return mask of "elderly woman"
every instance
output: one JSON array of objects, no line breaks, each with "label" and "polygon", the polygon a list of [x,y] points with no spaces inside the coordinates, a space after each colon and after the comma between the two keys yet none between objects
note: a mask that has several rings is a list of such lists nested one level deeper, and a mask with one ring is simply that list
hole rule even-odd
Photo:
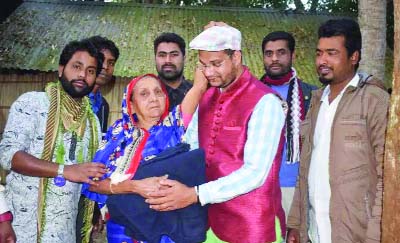
[{"label": "elderly woman", "polygon": [[[150,73],[133,79],[125,89],[122,105],[122,118],[117,120],[109,129],[104,140],[95,156],[93,161],[105,163],[108,172],[101,178],[98,186],[83,185],[82,193],[87,197],[102,204],[106,202],[107,194],[138,194],[145,198],[147,193],[158,189],[159,185],[158,181],[164,177],[152,177],[140,180],[131,180],[135,173],[141,161],[155,156],[166,149],[181,143],[187,125],[198,104],[199,100],[207,87],[207,81],[203,78],[195,82],[193,87],[188,93],[180,106],[175,107],[172,111],[168,113],[168,96],[164,86],[158,78]],[[107,223],[107,237],[109,243],[134,242],[124,234],[124,227],[110,220]],[[173,242],[169,237],[163,235],[160,242]]]}]

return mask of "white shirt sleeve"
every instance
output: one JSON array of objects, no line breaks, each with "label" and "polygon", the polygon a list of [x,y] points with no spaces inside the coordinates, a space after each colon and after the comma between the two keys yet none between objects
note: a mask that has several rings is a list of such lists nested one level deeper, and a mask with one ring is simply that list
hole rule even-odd
[{"label": "white shirt sleeve", "polygon": [[184,139],[186,142],[186,143],[190,144],[190,148],[191,150],[199,148],[198,131],[198,107],[193,115],[191,122],[190,122],[186,131]]},{"label": "white shirt sleeve", "polygon": [[217,203],[224,202],[253,190],[263,185],[268,175],[277,152],[281,136],[281,132],[285,122],[285,115],[282,106],[282,101],[273,94],[267,94],[258,102],[251,116],[247,130],[247,140],[244,146],[244,164],[237,170],[226,176],[199,186],[199,198],[202,205],[213,203]]}]

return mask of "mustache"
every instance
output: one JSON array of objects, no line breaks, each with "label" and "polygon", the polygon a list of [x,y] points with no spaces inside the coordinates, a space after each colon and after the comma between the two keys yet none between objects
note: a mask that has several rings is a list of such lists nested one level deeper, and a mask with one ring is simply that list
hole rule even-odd
[{"label": "mustache", "polygon": [[326,65],[320,65],[319,64],[318,69],[326,68],[332,70],[332,68]]},{"label": "mustache", "polygon": [[74,82],[81,82],[85,83],[86,86],[89,86],[86,80],[82,79],[73,79],[70,81],[72,85]]},{"label": "mustache", "polygon": [[105,72],[102,71],[98,74],[100,75],[109,76],[111,76],[106,73],[108,72],[103,71]]},{"label": "mustache", "polygon": [[280,67],[283,65],[279,63],[274,63],[268,66],[270,67],[274,67],[279,66]]},{"label": "mustache", "polygon": [[267,72],[268,71],[275,67],[278,67],[283,68],[283,65],[279,63],[275,63],[267,66],[265,64],[264,68]]},{"label": "mustache", "polygon": [[172,64],[166,64],[162,65],[162,68],[169,67],[177,68],[176,67],[176,65]]}]

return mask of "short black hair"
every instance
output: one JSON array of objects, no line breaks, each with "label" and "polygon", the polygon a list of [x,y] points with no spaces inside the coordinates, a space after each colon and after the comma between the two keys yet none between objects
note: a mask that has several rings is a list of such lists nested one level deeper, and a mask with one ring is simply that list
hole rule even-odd
[{"label": "short black hair", "polygon": [[176,43],[184,56],[185,56],[185,51],[186,45],[184,40],[182,37],[175,33],[163,33],[157,37],[154,41],[154,52],[156,55],[157,49],[160,43],[165,43],[163,42],[172,43]]},{"label": "short black hair", "polygon": [[93,36],[87,39],[93,43],[96,48],[100,51],[105,50],[109,50],[116,60],[118,60],[120,53],[118,48],[113,41],[110,40],[105,37],[104,37],[97,35],[98,36]]},{"label": "short black hair", "polygon": [[59,61],[59,65],[64,66],[68,65],[67,64],[75,53],[79,51],[84,51],[88,52],[90,56],[94,57],[96,59],[97,63],[96,76],[97,74],[98,76],[101,71],[104,59],[104,55],[89,41],[86,39],[79,41],[72,41],[67,44],[62,51]]},{"label": "short black hair", "polygon": [[230,57],[232,57],[235,51],[236,50],[229,49],[225,49],[224,52]]},{"label": "short black hair", "polygon": [[274,31],[276,32],[272,32],[265,36],[262,42],[262,47],[261,45],[262,51],[264,54],[265,46],[269,41],[286,40],[288,44],[288,47],[291,53],[293,53],[295,49],[295,40],[292,34],[284,31]]},{"label": "short black hair", "polygon": [[318,32],[318,38],[327,38],[337,36],[343,36],[345,39],[345,47],[348,53],[349,58],[354,52],[359,51],[359,58],[358,62],[355,67],[357,71],[361,58],[362,38],[360,28],[358,23],[352,19],[344,18],[342,19],[332,19],[327,21],[320,26]]}]

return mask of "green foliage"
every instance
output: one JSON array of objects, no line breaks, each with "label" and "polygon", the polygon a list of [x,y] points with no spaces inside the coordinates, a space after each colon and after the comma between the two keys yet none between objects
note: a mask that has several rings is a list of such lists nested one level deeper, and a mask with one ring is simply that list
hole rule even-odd
[{"label": "green foliage", "polygon": [[321,11],[335,13],[356,13],[358,0],[309,0],[305,6],[301,0],[112,0],[112,2],[121,3],[143,3],[160,4],[184,6],[211,6],[234,7],[257,8],[268,8],[278,10],[285,10],[289,9],[293,6],[295,6],[295,9],[301,11],[308,10],[313,12],[317,11]]},{"label": "green foliage", "polygon": [[[70,41],[96,35],[106,36],[115,42],[120,49],[121,55],[114,70],[117,76],[130,77],[142,74],[155,72],[154,56],[152,42],[162,32],[174,32],[182,36],[187,43],[195,37],[210,20],[223,21],[237,28],[242,32],[243,38],[242,46],[244,62],[257,77],[261,76],[264,72],[260,47],[262,38],[271,31],[282,30],[293,33],[296,40],[296,59],[294,65],[303,80],[319,85],[315,70],[315,47],[317,42],[316,33],[319,25],[328,19],[336,17],[331,15],[293,14],[287,11],[256,11],[239,8],[194,8],[163,6],[159,7],[145,6],[138,4],[101,4],[91,3],[57,4],[30,2],[24,2],[16,12],[0,25],[0,67],[4,68],[47,71],[56,69],[59,56],[63,46]],[[187,50],[185,69],[185,77],[193,79],[193,71],[197,61],[197,52]],[[387,52],[388,57],[386,67],[386,73],[390,79],[392,64],[392,52]]]},{"label": "green foliage", "polygon": [[319,0],[318,3],[317,9],[318,11],[327,12],[338,14],[357,14],[358,10],[358,0]]}]

